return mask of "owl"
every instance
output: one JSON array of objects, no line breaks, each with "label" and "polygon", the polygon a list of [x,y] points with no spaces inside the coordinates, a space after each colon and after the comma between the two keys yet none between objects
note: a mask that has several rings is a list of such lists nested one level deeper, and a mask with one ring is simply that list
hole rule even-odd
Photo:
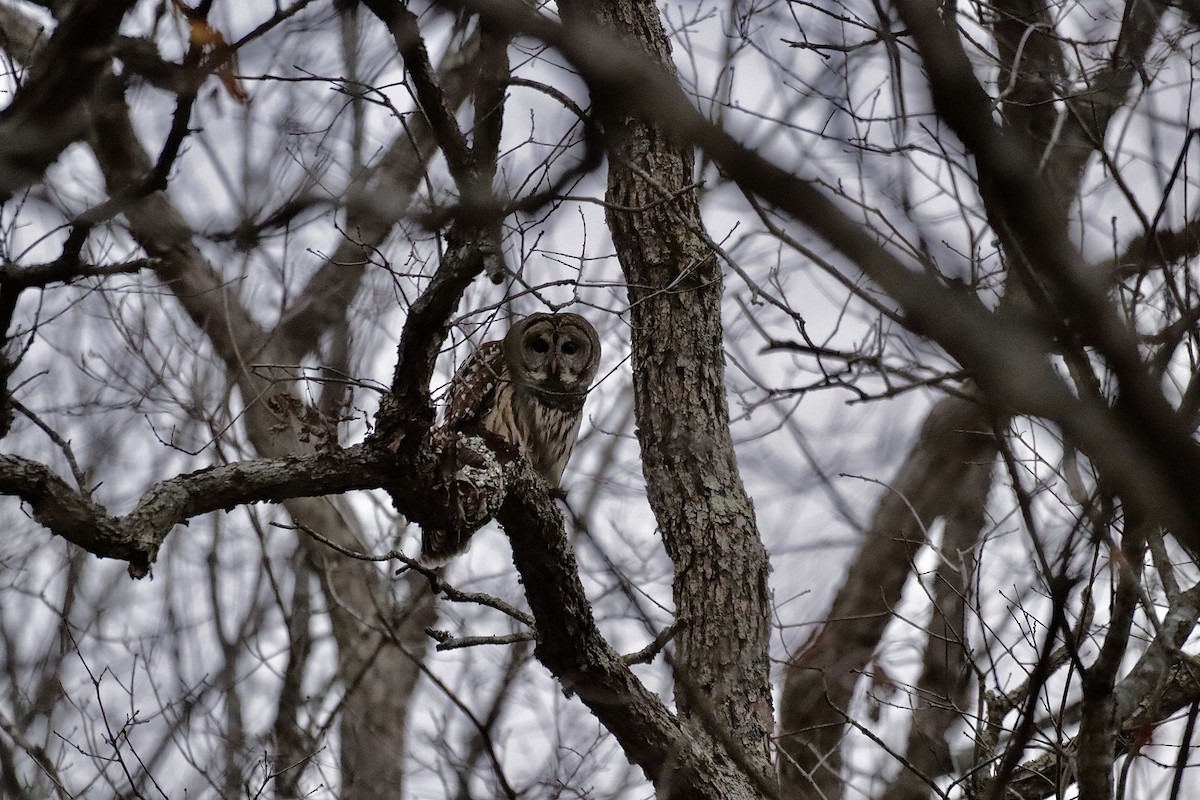
[{"label": "owl", "polygon": [[[465,432],[477,429],[497,436],[514,445],[551,487],[557,489],[580,427],[584,402],[599,363],[601,345],[595,328],[581,316],[572,313],[554,314],[536,313],[521,320],[512,326],[503,340],[493,340],[480,345],[458,371],[451,382],[442,430]],[[424,537],[422,558],[441,559],[466,545],[466,537],[444,535]]]}]

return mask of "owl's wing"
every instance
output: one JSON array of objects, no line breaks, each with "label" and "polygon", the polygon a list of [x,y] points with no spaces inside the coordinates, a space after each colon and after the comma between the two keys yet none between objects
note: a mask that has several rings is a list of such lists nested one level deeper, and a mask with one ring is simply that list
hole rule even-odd
[{"label": "owl's wing", "polygon": [[502,340],[493,340],[480,345],[459,369],[451,381],[443,424],[447,429],[460,429],[464,426],[480,421],[493,402],[497,387],[508,378]]}]

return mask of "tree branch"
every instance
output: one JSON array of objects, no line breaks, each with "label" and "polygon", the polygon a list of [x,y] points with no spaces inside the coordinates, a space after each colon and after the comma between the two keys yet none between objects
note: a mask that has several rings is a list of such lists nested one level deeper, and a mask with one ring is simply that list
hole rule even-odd
[{"label": "tree branch", "polygon": [[151,560],[148,554],[149,543],[131,536],[119,519],[111,516],[99,505],[85,498],[45,465],[18,456],[0,455],[0,493],[18,496],[31,507],[33,518],[52,532],[101,558],[114,558],[130,562],[132,570],[144,575]]},{"label": "tree branch", "polygon": [[1127,243],[1121,253],[1097,265],[1096,270],[1103,274],[1108,274],[1119,280],[1142,275],[1154,268],[1185,262],[1200,255],[1200,219],[1195,219],[1176,229],[1170,230],[1156,230],[1136,236]]},{"label": "tree branch", "polygon": [[162,481],[146,492],[127,516],[113,517],[102,507],[81,495],[48,467],[18,456],[0,455],[0,493],[18,496],[32,507],[34,519],[54,533],[100,557],[126,560],[134,577],[144,577],[172,528],[204,513],[260,502],[277,502],[288,498],[332,494],[381,486],[386,464],[361,444],[346,450],[274,459],[262,459],[208,468]]},{"label": "tree branch", "polygon": [[[85,134],[87,121],[83,106],[111,60],[110,47],[121,21],[136,0],[78,0],[65,18],[60,21],[49,41],[41,48],[37,62],[7,108],[0,112],[0,202],[7,201],[16,191],[36,181],[65,148]],[[29,45],[28,37],[21,37],[17,44]]]},{"label": "tree branch", "polygon": [[[1037,158],[1024,143],[1003,135],[992,120],[992,103],[975,76],[955,29],[943,23],[932,0],[898,0],[897,9],[913,36],[925,65],[935,108],[975,157],[981,184],[986,183],[994,193],[1002,222],[1008,229],[1023,261],[1049,284],[1051,301],[1065,331],[1093,345],[1104,357],[1117,380],[1121,397],[1111,416],[1111,427],[1120,429],[1138,457],[1139,470],[1152,479],[1102,470],[1122,491],[1125,500],[1165,521],[1195,549],[1200,540],[1200,449],[1171,408],[1154,378],[1146,371],[1133,332],[1107,299],[1107,283],[1086,270],[1068,238],[1060,199],[1039,172]],[[1088,454],[1100,464],[1093,451]]]},{"label": "tree branch", "polygon": [[841,744],[844,722],[861,675],[873,656],[898,604],[910,570],[897,565],[911,565],[927,539],[927,528],[936,519],[956,511],[976,526],[974,533],[977,537],[984,521],[970,518],[972,504],[981,509],[989,488],[996,455],[996,442],[992,432],[992,416],[978,399],[942,398],[929,413],[907,457],[877,505],[861,547],[835,597],[827,621],[816,636],[788,663],[781,698],[780,773],[788,797],[805,798],[833,795],[840,785]]},{"label": "tree branch", "polygon": [[414,88],[418,104],[445,156],[451,173],[460,186],[468,182],[475,165],[474,156],[450,109],[431,63],[420,32],[416,16],[397,0],[364,0],[364,5],[386,25],[393,38]]},{"label": "tree branch", "polygon": [[[404,131],[374,166],[355,179],[346,192],[346,235],[333,254],[316,272],[281,316],[276,332],[295,354],[311,353],[324,332],[343,319],[367,272],[369,254],[380,245],[409,209],[413,195],[431,159],[437,152],[437,140],[426,117],[415,114],[405,122]],[[456,48],[449,49],[436,70],[448,109],[457,110],[467,97],[479,52],[479,37],[476,32]]]},{"label": "tree branch", "polygon": [[[1118,682],[1112,693],[1114,718],[1117,722],[1117,738],[1110,740],[1114,753],[1119,753],[1146,728],[1156,726],[1200,699],[1200,669],[1191,658],[1180,653],[1178,649],[1188,638],[1200,614],[1200,584],[1183,593],[1167,614],[1160,627],[1161,631],[1127,675]],[[1022,764],[1006,787],[1006,796],[1019,800],[1039,800],[1052,796],[1060,789],[1058,776],[1075,771],[1064,762],[1074,757],[1074,740],[1068,747],[1047,754]]]},{"label": "tree branch", "polygon": [[740,800],[760,797],[749,778],[734,768],[716,763],[709,749],[698,746],[656,695],[648,690],[631,672],[628,665],[601,635],[578,575],[578,566],[564,530],[563,521],[544,483],[524,461],[517,460],[509,467],[507,496],[497,516],[512,545],[514,563],[521,576],[537,627],[536,655],[568,692],[576,693],[620,743],[630,761],[637,764],[665,797],[722,800]]}]

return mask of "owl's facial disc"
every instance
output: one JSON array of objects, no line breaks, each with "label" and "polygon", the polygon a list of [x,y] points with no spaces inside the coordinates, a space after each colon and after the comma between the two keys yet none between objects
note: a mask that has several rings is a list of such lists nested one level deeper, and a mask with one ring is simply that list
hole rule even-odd
[{"label": "owl's facial disc", "polygon": [[539,394],[552,397],[556,395],[576,397],[586,388],[595,372],[599,343],[593,329],[583,318],[573,314],[535,314],[526,318],[506,341],[506,351],[509,362],[514,368],[514,380]]}]

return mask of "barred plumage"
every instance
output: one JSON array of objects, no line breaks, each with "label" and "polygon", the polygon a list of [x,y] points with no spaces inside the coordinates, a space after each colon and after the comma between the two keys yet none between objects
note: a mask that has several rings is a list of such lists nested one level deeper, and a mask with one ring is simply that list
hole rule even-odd
[{"label": "barred plumage", "polygon": [[[578,314],[536,314],[529,316],[513,325],[504,339],[483,343],[457,372],[450,386],[443,428],[466,433],[475,427],[500,437],[516,446],[548,483],[557,489],[581,425],[583,403],[599,363],[600,343],[596,330]],[[452,541],[427,539],[423,543],[423,557],[442,559],[465,547],[466,539]]]}]

